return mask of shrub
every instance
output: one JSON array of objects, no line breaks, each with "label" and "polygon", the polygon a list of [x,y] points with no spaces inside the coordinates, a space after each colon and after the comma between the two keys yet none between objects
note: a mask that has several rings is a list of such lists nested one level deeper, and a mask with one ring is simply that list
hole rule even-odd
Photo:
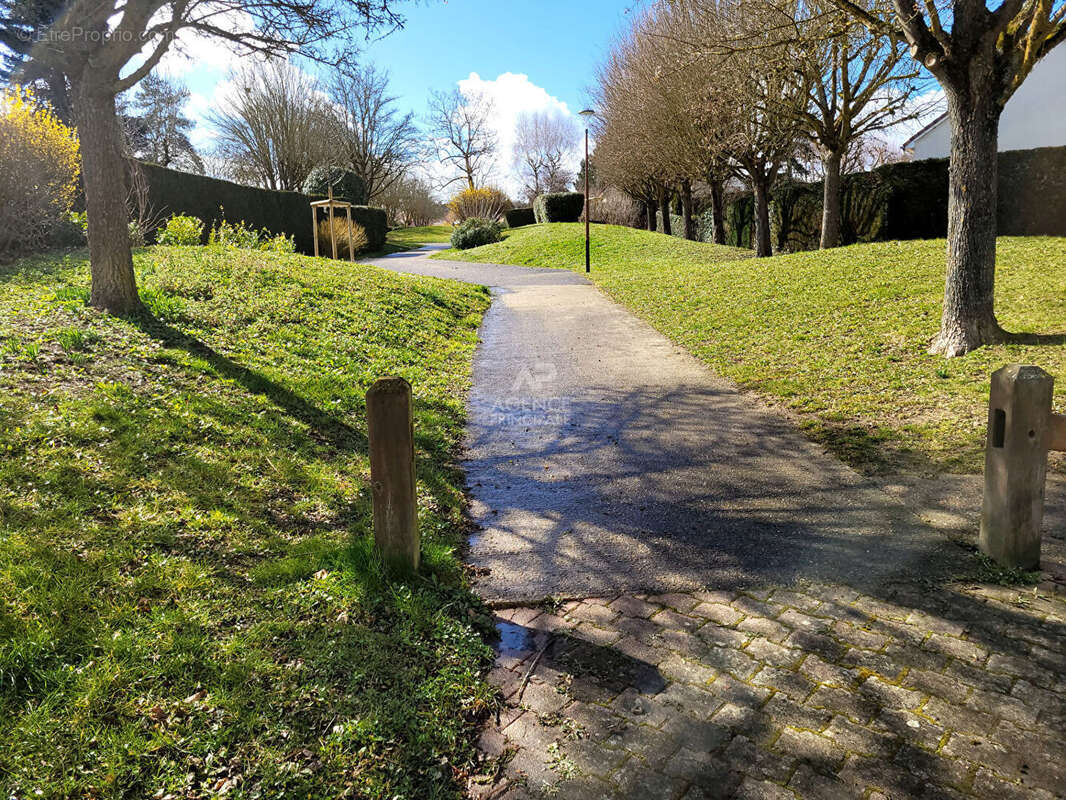
[{"label": "shrub", "polygon": [[447,204],[450,211],[459,222],[469,219],[479,219],[495,221],[506,211],[512,207],[511,202],[503,192],[493,187],[485,187],[477,189],[466,188],[457,193]]},{"label": "shrub", "polygon": [[535,200],[533,207],[537,223],[553,222],[575,222],[580,219],[584,208],[584,194],[577,192],[563,192],[539,195]]},{"label": "shrub", "polygon": [[471,218],[465,220],[456,227],[451,236],[451,246],[457,249],[464,250],[500,241],[501,237],[501,227],[494,221],[485,219]]},{"label": "shrub", "polygon": [[61,123],[49,109],[38,102],[31,90],[15,87],[0,91],[0,255],[15,251],[39,249],[46,244],[53,230],[63,224],[74,201],[80,165],[78,142],[75,131]]},{"label": "shrub", "polygon": [[525,207],[521,208],[513,208],[505,212],[504,217],[508,228],[515,228],[535,224],[536,220],[532,207]]},{"label": "shrub", "polygon": [[334,216],[331,232],[329,219],[318,222],[319,250],[320,255],[326,257],[332,257],[332,242],[335,235],[337,243],[337,258],[348,259],[350,253],[358,254],[367,249],[369,244],[365,229],[360,225],[353,221],[351,225],[351,237],[349,241],[348,220],[346,216]]},{"label": "shrub", "polygon": [[264,238],[259,245],[259,249],[266,252],[283,253],[295,253],[295,242],[294,238],[283,234],[278,234],[271,237],[268,232],[264,231],[264,233],[268,238]]},{"label": "shrub", "polygon": [[243,221],[229,222],[224,219],[219,221],[211,231],[209,237],[209,244],[246,249],[257,249],[261,243],[261,233],[246,225]]},{"label": "shrub", "polygon": [[344,200],[355,205],[365,205],[368,199],[364,182],[356,173],[336,167],[321,166],[313,169],[302,185],[303,194],[327,196],[332,185],[334,199]]},{"label": "shrub", "polygon": [[172,215],[157,232],[157,243],[162,245],[181,246],[192,246],[201,244],[204,230],[204,224],[200,219],[187,215]]}]

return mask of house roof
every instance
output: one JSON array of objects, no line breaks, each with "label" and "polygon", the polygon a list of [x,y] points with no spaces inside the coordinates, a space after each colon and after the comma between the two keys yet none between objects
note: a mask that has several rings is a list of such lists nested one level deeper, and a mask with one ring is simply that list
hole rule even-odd
[{"label": "house roof", "polygon": [[943,121],[947,119],[947,112],[943,112],[904,142],[902,146],[902,150],[908,150],[915,141],[928,133],[934,128],[939,126]]}]

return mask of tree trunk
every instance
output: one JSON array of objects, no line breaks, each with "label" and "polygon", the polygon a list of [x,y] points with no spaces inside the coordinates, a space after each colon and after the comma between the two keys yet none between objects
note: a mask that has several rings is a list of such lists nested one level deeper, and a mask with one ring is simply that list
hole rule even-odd
[{"label": "tree trunk", "polygon": [[693,201],[690,181],[686,179],[681,182],[681,195],[682,215],[684,226],[684,238],[688,240],[693,241],[697,239],[695,221],[693,217]]},{"label": "tree trunk", "polygon": [[726,244],[726,239],[724,217],[724,193],[723,180],[709,180],[711,196],[712,240],[714,244]]},{"label": "tree trunk", "polygon": [[771,237],[769,219],[768,201],[769,197],[769,188],[767,179],[762,174],[752,173],[752,184],[754,199],[755,248],[757,257],[767,257],[772,255]]},{"label": "tree trunk", "polygon": [[[949,180],[947,270],[940,331],[929,352],[952,357],[962,355],[984,345],[1000,340],[1003,333],[994,315],[994,289],[996,233],[998,125],[1001,109],[992,100],[981,98],[981,93],[960,92],[947,88],[948,112],[952,130]],[[974,94],[979,95],[976,103],[971,99]]]},{"label": "tree trunk", "polygon": [[645,224],[648,231],[653,232],[657,231],[656,214],[657,207],[653,199],[649,199],[645,201],[645,209],[646,217]]},{"label": "tree trunk", "polygon": [[142,309],[135,282],[128,227],[126,168],[114,94],[106,89],[95,88],[84,77],[75,92],[75,108],[82,160],[82,177],[85,191],[91,271],[90,305],[114,314],[128,314]]},{"label": "tree trunk", "polygon": [[662,233],[669,235],[672,233],[670,216],[670,196],[668,192],[664,190],[659,194],[659,211],[662,217]]},{"label": "tree trunk", "polygon": [[829,152],[823,161],[825,173],[823,184],[823,210],[820,243],[820,249],[828,249],[840,245],[842,218],[841,200],[842,190],[841,170],[843,154],[839,152]]}]

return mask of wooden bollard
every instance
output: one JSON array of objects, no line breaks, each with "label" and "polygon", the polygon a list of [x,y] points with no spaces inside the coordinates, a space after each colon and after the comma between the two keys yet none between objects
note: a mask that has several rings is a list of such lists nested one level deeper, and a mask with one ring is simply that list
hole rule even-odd
[{"label": "wooden bollard", "polygon": [[1053,377],[1039,367],[1013,364],[1004,367],[992,374],[986,448],[984,496],[979,541],[980,549],[1000,564],[1012,568],[1033,569],[1039,566],[1048,450],[1057,445],[1055,430],[1059,424],[1058,415],[1052,414]]},{"label": "wooden bollard", "polygon": [[418,570],[420,554],[420,537],[417,518],[412,402],[411,386],[404,378],[388,377],[377,380],[367,392],[366,401],[373,501],[374,536],[377,548],[387,563],[402,570]]}]

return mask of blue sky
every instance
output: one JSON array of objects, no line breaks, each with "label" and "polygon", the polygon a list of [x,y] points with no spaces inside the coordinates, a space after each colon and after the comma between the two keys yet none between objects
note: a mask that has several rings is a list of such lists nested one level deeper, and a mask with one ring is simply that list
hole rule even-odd
[{"label": "blue sky", "polygon": [[[402,108],[423,116],[430,90],[447,90],[456,86],[490,96],[495,105],[494,121],[500,145],[494,181],[513,193],[520,187],[510,173],[511,149],[515,121],[522,112],[543,111],[573,115],[588,103],[588,88],[614,37],[625,28],[629,11],[637,0],[423,0],[398,6],[407,16],[405,27],[367,43],[361,58],[389,71],[393,90]],[[225,102],[228,75],[239,62],[222,41],[183,37],[179,48],[165,59],[161,70],[185,83],[193,94],[186,113],[199,123],[192,139],[203,152],[211,151],[212,131],[206,119],[212,110]],[[303,63],[302,67],[312,72],[316,68]],[[574,168],[578,157],[575,141]]]},{"label": "blue sky", "polygon": [[433,0],[409,9],[406,27],[367,48],[365,57],[390,69],[398,93],[413,107],[421,107],[430,88],[448,88],[474,71],[487,80],[507,72],[528,75],[530,81],[577,111],[587,99],[586,90],[614,34],[622,28],[625,10],[633,4],[624,0]]}]

